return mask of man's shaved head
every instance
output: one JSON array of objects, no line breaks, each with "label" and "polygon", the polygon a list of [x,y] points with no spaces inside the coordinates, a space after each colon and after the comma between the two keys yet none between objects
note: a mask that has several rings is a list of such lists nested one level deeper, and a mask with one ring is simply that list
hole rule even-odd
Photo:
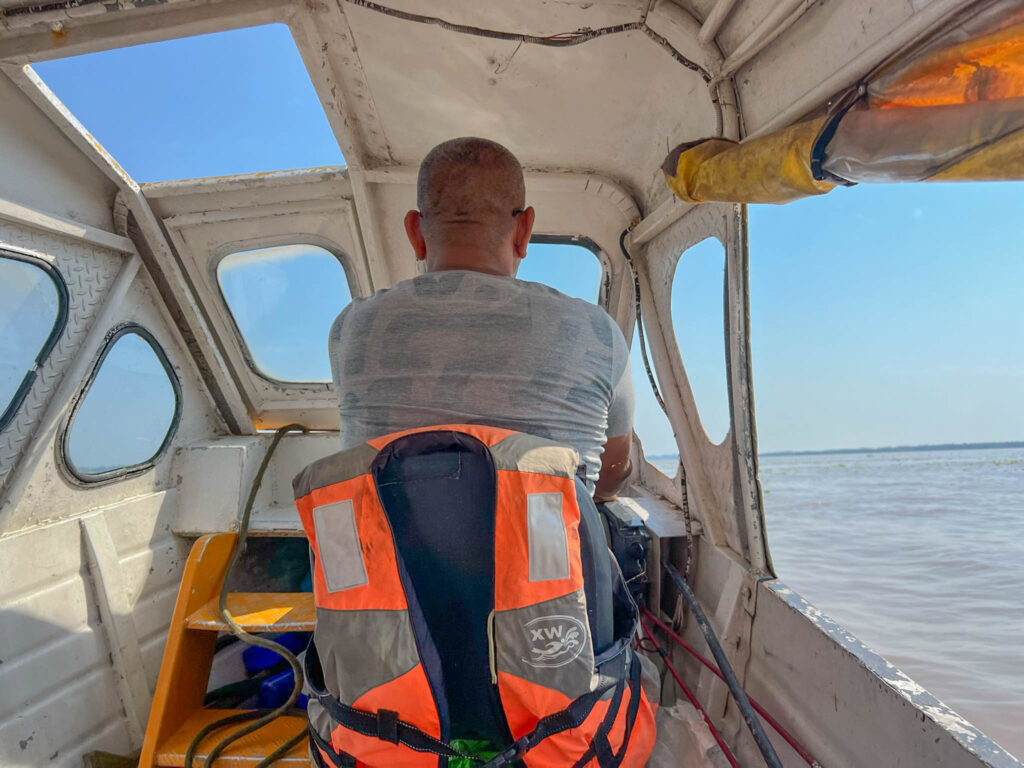
[{"label": "man's shaved head", "polygon": [[535,217],[534,208],[525,206],[525,187],[522,166],[510,151],[494,141],[472,137],[451,139],[438,145],[427,154],[420,167],[417,185],[417,210],[408,211],[403,222],[417,260],[424,262],[428,271],[467,270],[500,275],[514,276],[522,259],[526,257]]},{"label": "man's shaved head", "polygon": [[514,225],[513,213],[525,206],[525,187],[521,164],[510,151],[494,141],[473,137],[464,137],[446,141],[431,150],[421,164],[417,186],[417,205],[422,216],[424,233],[428,240],[446,240],[450,236],[458,236],[458,230],[473,229],[475,237],[484,239],[481,245],[494,245],[510,233]]}]

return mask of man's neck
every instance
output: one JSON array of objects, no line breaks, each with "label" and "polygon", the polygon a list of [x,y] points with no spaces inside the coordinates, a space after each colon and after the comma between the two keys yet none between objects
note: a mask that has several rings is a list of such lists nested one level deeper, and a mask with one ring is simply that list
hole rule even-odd
[{"label": "man's neck", "polygon": [[509,277],[514,276],[514,259],[505,259],[502,254],[497,254],[489,250],[473,246],[466,247],[453,247],[442,249],[438,252],[436,257],[427,256],[427,272],[433,272],[459,270],[473,271],[492,275]]}]

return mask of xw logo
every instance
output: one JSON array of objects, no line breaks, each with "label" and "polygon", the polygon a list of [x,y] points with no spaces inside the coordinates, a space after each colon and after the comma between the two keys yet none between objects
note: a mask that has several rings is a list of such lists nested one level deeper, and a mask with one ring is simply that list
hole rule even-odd
[{"label": "xw logo", "polygon": [[545,639],[561,638],[563,634],[564,625],[560,624],[553,627],[534,628],[530,630],[531,634],[531,642],[542,641]]},{"label": "xw logo", "polygon": [[533,619],[525,624],[523,628],[530,645],[530,657],[521,660],[535,667],[558,667],[570,663],[582,653],[587,635],[585,625],[574,617],[563,615],[552,615]]}]

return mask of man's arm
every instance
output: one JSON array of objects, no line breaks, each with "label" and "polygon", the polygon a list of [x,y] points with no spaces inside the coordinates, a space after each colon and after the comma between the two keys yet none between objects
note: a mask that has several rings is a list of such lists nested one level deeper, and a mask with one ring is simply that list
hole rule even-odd
[{"label": "man's arm", "polygon": [[596,485],[594,500],[600,503],[613,500],[623,488],[631,473],[630,455],[632,446],[632,431],[620,436],[609,438],[605,444],[599,476]]},{"label": "man's arm", "polygon": [[631,472],[630,453],[631,455],[634,412],[634,394],[627,349],[620,333],[621,345],[619,363],[622,367],[619,379],[613,389],[608,411],[607,438],[602,455],[602,463],[595,491],[595,500],[600,502],[613,500],[623,488]]}]

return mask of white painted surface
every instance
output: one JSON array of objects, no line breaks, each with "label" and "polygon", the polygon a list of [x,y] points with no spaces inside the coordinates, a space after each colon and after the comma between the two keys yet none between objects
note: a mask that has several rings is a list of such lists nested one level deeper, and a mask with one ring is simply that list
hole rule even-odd
[{"label": "white painted surface", "polygon": [[[258,467],[272,438],[269,434],[257,436],[241,436],[198,441],[175,452],[171,473],[179,490],[180,505],[172,526],[178,535],[195,537],[208,533],[235,530]],[[301,521],[295,508],[291,484],[292,478],[314,461],[340,449],[336,433],[321,433],[306,435],[288,435],[280,443],[270,463],[261,488],[256,498],[251,521],[251,531],[258,535],[277,534],[291,536],[302,535]]]},{"label": "white painted surface", "polygon": [[[0,166],[0,198],[102,230],[113,231],[111,205],[115,191],[113,184],[68,141],[60,132],[4,75],[0,74]],[[55,195],[55,186],[60,189]]]},{"label": "white painted surface", "polygon": [[[0,538],[0,690],[0,765],[12,767],[52,765],[80,767],[82,753],[93,748],[128,753],[133,745],[129,725],[124,716],[117,676],[100,620],[100,612],[89,574],[79,520],[69,520]],[[104,520],[113,546],[113,559],[105,562],[112,581],[119,580],[124,594],[112,595],[119,623],[129,622],[138,642],[145,669],[145,686],[153,688],[188,543],[170,533],[169,525],[174,507],[174,491],[144,495],[111,507],[95,510],[94,520]]]},{"label": "white painted surface", "polygon": [[120,563],[109,527],[104,514],[88,515],[80,520],[88,570],[107,646],[110,650],[110,657],[133,748],[141,747],[153,691],[147,683],[138,638],[132,617],[133,607],[128,600],[128,594]]},{"label": "white painted surface", "polygon": [[128,254],[134,253],[134,247],[129,239],[111,232],[55,215],[11,201],[0,199],[0,218],[36,230],[81,241],[85,243]]}]

